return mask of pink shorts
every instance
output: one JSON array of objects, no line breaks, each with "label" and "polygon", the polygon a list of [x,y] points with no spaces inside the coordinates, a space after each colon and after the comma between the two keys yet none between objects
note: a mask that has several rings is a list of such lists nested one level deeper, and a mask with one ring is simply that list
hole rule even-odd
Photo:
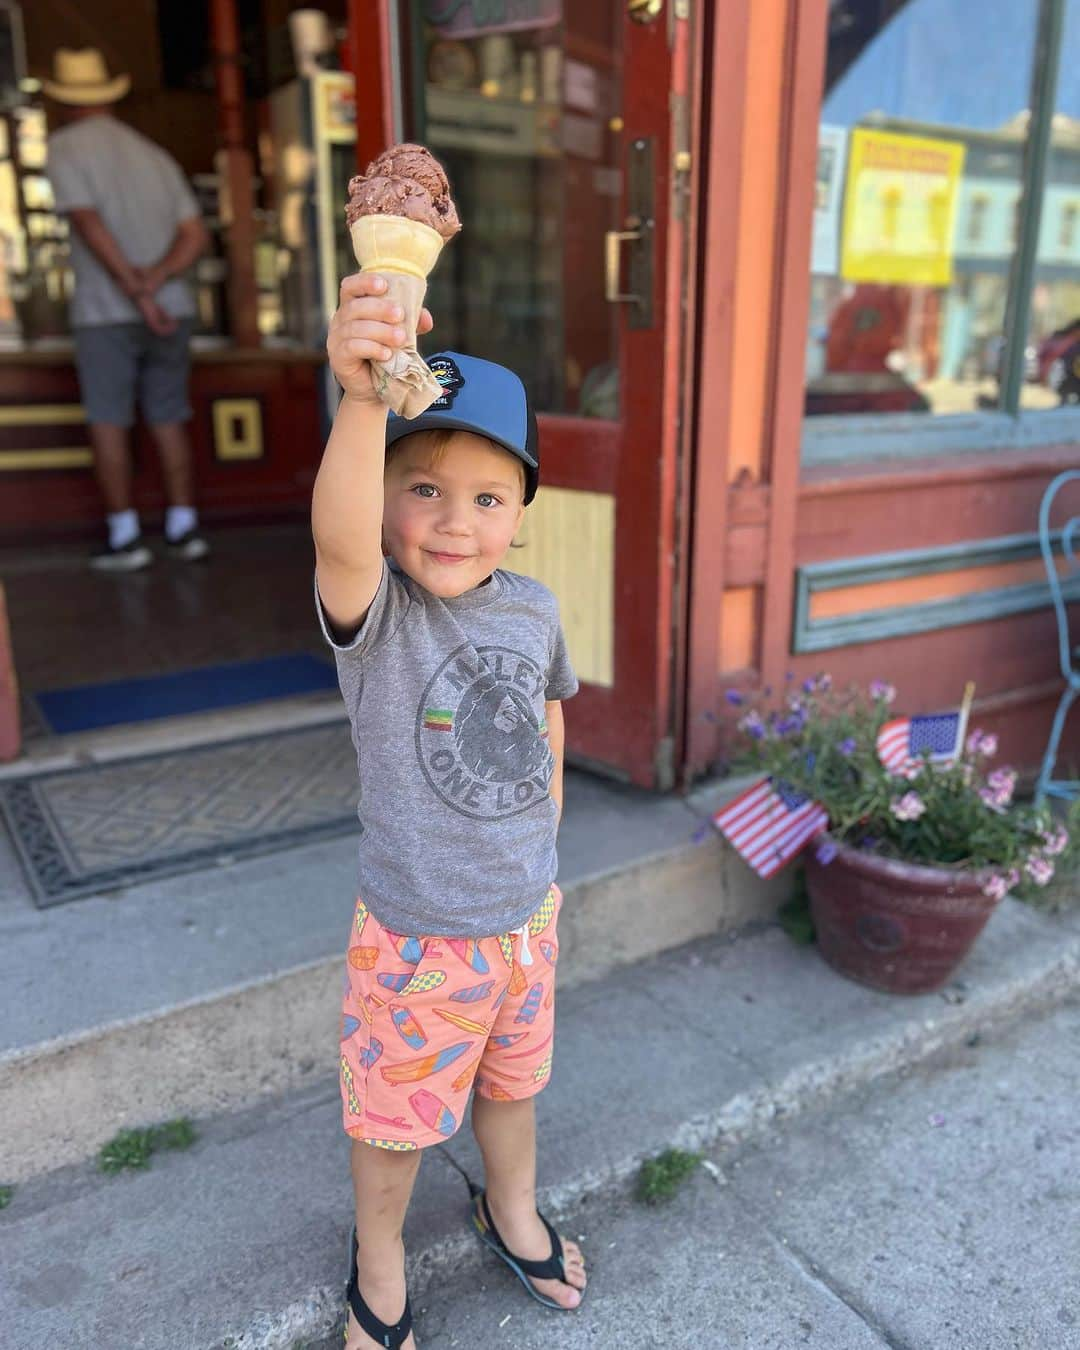
[{"label": "pink shorts", "polygon": [[444,1141],[460,1127],[471,1088],[491,1100],[521,1100],[540,1092],[550,1078],[554,1024],[554,978],[557,956],[556,923],[563,895],[554,883],[538,910],[518,931],[476,939],[401,936],[385,929],[358,899],[350,939],[342,1023],[340,1072],[345,1131],[352,1137],[391,1150],[412,1150]]}]

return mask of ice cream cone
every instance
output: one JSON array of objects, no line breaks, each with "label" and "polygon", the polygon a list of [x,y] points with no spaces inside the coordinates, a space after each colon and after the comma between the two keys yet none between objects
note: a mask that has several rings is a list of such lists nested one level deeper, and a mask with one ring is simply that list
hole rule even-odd
[{"label": "ice cream cone", "polygon": [[435,264],[445,241],[438,231],[423,223],[398,216],[373,214],[360,217],[351,224],[350,231],[354,252],[362,271],[375,272],[385,277],[388,284],[387,298],[401,305],[404,312],[403,326],[408,334],[405,346],[396,350],[389,361],[371,363],[378,394],[398,415],[412,419],[427,409],[444,392],[416,348],[417,326],[426,291],[426,278]]}]

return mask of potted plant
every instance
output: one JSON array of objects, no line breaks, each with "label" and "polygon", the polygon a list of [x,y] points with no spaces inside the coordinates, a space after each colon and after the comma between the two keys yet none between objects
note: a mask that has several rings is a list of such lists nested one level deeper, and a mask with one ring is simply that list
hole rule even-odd
[{"label": "potted plant", "polygon": [[1068,832],[1047,812],[1013,802],[1017,774],[1009,768],[991,768],[997,739],[978,730],[967,733],[963,714],[938,718],[939,742],[956,733],[952,748],[912,751],[911,720],[897,718],[892,710],[896,690],[879,680],[867,690],[835,690],[827,674],[796,683],[790,679],[780,706],[769,707],[770,699],[729,691],[728,701],[738,708],[744,763],[762,770],[790,796],[818,803],[828,815],[828,824],[805,852],[807,889],[818,943],[825,959],[841,973],[879,989],[901,993],[929,992],[945,984],[972,946],[997,904],[1019,883],[1045,886],[1068,843]]}]

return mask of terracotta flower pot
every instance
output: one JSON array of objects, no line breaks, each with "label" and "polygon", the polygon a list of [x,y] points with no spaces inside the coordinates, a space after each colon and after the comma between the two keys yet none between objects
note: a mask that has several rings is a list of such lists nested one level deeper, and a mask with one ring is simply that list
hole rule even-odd
[{"label": "terracotta flower pot", "polygon": [[824,959],[842,975],[887,992],[915,994],[933,991],[944,985],[969,951],[998,902],[985,895],[974,873],[911,864],[837,844],[836,856],[826,865],[818,861],[813,846],[806,852],[806,877],[817,941]]}]

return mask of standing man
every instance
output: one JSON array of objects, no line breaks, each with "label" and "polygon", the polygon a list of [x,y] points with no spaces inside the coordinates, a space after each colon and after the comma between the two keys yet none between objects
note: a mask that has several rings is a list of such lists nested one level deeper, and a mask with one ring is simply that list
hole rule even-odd
[{"label": "standing man", "polygon": [[93,446],[96,474],[106,508],[109,540],[91,559],[92,567],[126,572],[150,565],[153,555],[143,540],[133,501],[130,435],[137,401],[159,453],[167,505],[165,535],[169,553],[188,562],[207,556],[209,548],[200,531],[195,505],[191,446],[185,425],[192,415],[188,398],[189,344],[196,311],[193,294],[183,275],[208,246],[208,236],[195,198],[179,166],[164,150],[113,116],[110,108],[129,91],[129,75],[110,78],[100,51],[59,49],[54,56],[54,79],[42,81],[45,93],[60,108],[62,127],[49,137],[47,162],[57,210],[69,217],[75,286],[71,314],[79,382]]}]

